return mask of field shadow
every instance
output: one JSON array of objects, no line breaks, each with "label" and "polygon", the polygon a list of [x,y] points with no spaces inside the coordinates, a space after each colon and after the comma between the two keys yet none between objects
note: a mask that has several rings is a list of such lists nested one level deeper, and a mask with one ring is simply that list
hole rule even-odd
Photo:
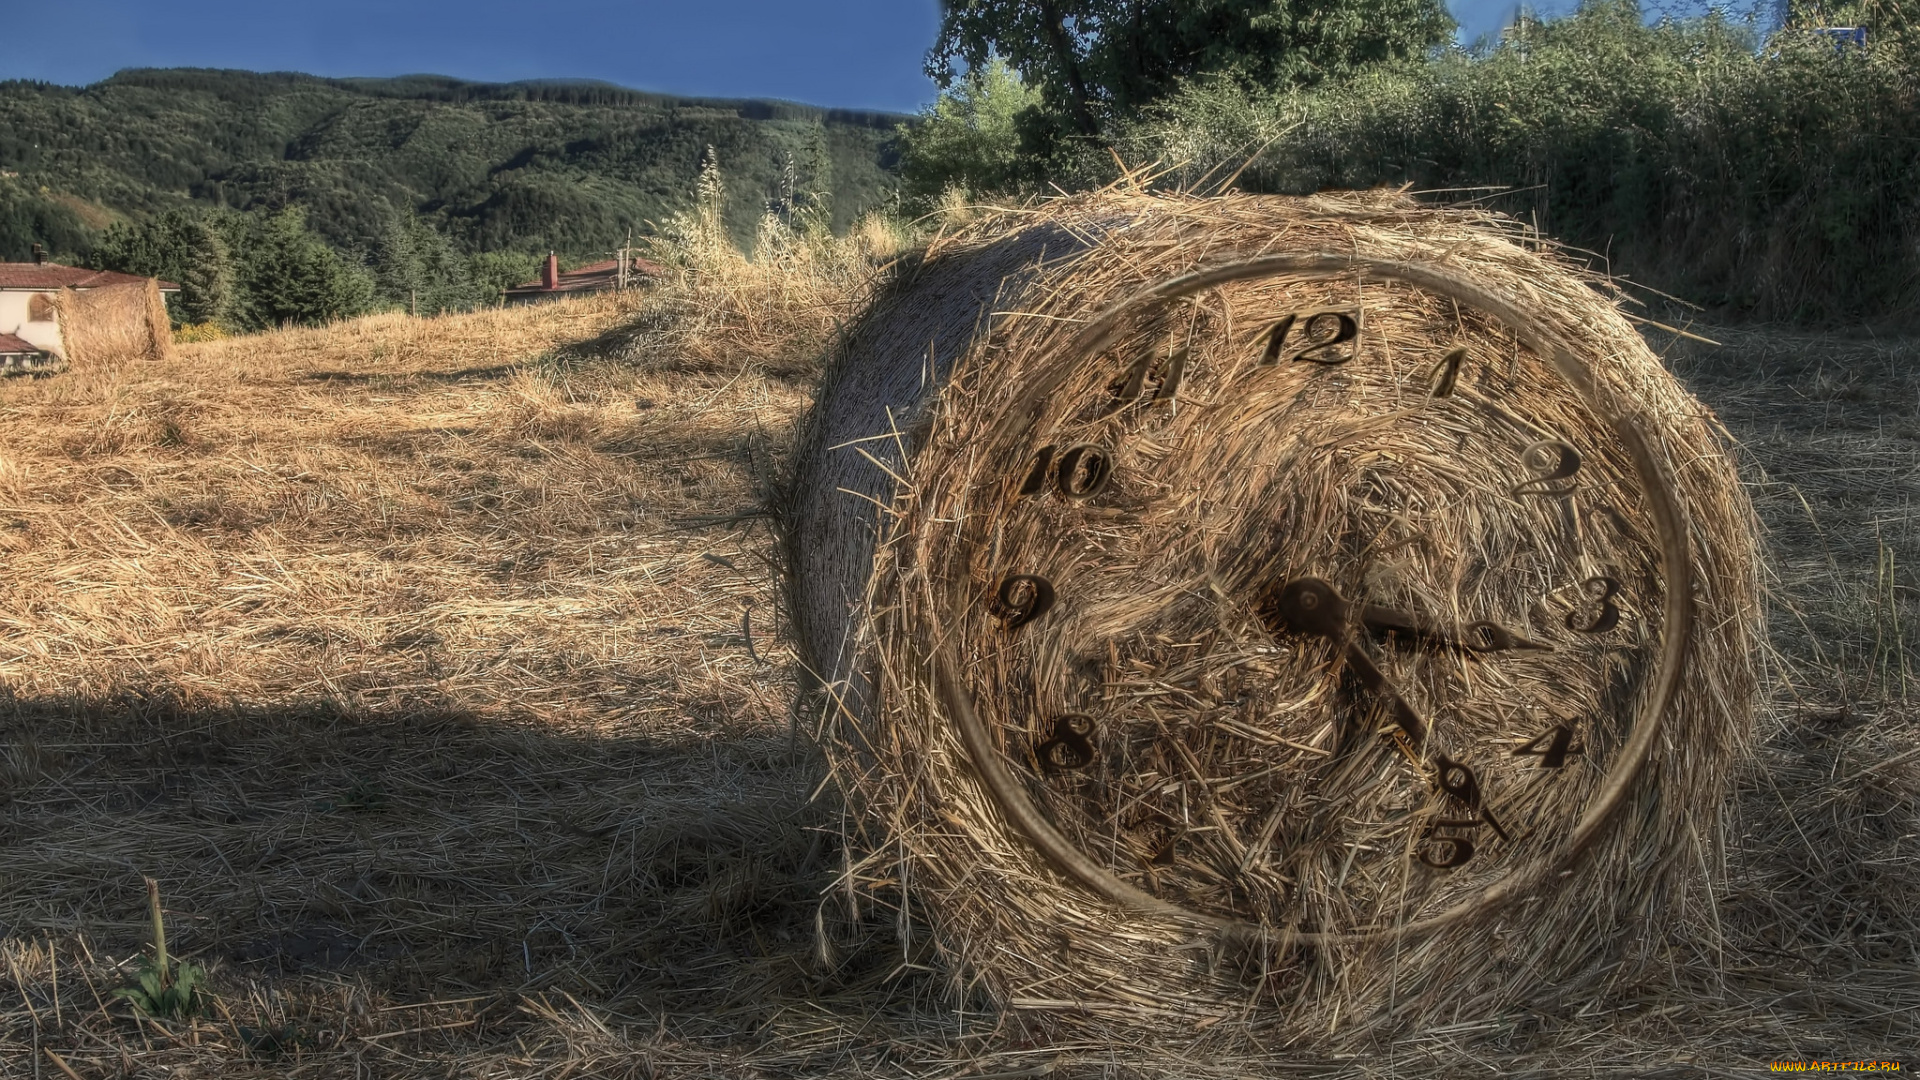
[{"label": "field shadow", "polygon": [[[1307,1049],[1238,1060],[1178,1045],[1154,1068],[1125,1046],[1055,1048],[985,1014],[958,1010],[923,925],[897,923],[892,896],[841,894],[839,820],[830,801],[813,801],[823,770],[779,723],[728,722],[710,698],[646,686],[649,704],[708,710],[695,737],[556,727],[423,694],[309,699],[253,708],[205,707],[153,690],[0,701],[0,1074],[25,1073],[25,1049],[52,1030],[62,990],[81,1075],[103,1077],[172,1059],[212,1075],[285,1075],[262,1048],[301,1044],[322,1075],[1046,1075],[1127,1075],[1380,1074],[1377,1056],[1333,1064]],[[1739,436],[1775,555],[1771,722],[1736,784],[1733,822],[1709,853],[1723,871],[1666,951],[1674,960],[1658,981],[1623,987],[1608,1009],[1576,1014],[1550,1006],[1429,1036],[1431,1075],[1485,1075],[1455,1063],[1491,1059],[1510,1075],[1564,1075],[1567,1062],[1650,1076],[1680,1053],[1757,1068],[1771,1056],[1849,1060],[1914,1043],[1920,994],[1912,947],[1920,932],[1920,730],[1908,691],[1920,616],[1920,526],[1907,495],[1920,468],[1920,365],[1895,348],[1756,334],[1724,352],[1681,353],[1674,365]],[[175,948],[209,970],[215,996],[239,1016],[233,1036],[201,1031],[159,1051],[111,993],[149,937],[142,875],[159,880]],[[669,461],[660,478],[689,493],[666,509],[725,511],[702,493],[707,471],[765,460],[764,445],[636,404],[656,427],[618,442],[588,430],[579,444]],[[496,569],[502,581],[539,573],[541,558],[516,551]],[[396,455],[471,432],[447,430],[389,444]],[[691,669],[699,642],[672,636],[658,645]],[[28,963],[37,941],[58,942],[59,966]],[[761,512],[750,506],[683,524],[734,522]],[[485,514],[515,515],[506,481]],[[616,332],[586,347],[616,353],[632,344]],[[430,643],[398,635],[395,650]]]},{"label": "field shadow", "polygon": [[507,378],[525,365],[510,363],[480,367],[471,367],[453,371],[410,371],[397,374],[376,372],[355,372],[327,370],[305,372],[303,377],[307,382],[338,383],[357,385],[375,384],[399,386],[409,383],[438,383],[447,384],[469,382],[495,381]]},{"label": "field shadow", "polygon": [[[869,1024],[888,1001],[917,997],[915,972],[897,979],[901,952],[871,944],[891,923],[854,921],[828,895],[842,857],[833,823],[810,798],[821,777],[812,759],[784,733],[754,730],[695,740],[556,732],[425,702],[370,713],[323,699],[261,709],[194,709],[162,696],[0,702],[0,937],[81,939],[101,958],[132,958],[149,940],[142,875],[159,880],[173,950],[211,971],[215,993],[239,1002],[258,994],[325,995],[345,980],[378,1005],[460,998],[504,1002],[561,994],[609,1014],[644,1015],[682,1035],[750,1046],[782,1011],[844,1012],[845,1024]],[[512,1040],[514,1024],[469,1035]]]},{"label": "field shadow", "polygon": [[1735,437],[1743,479],[1764,527],[1770,646],[1761,658],[1765,700],[1758,748],[1737,775],[1720,893],[1697,927],[1700,990],[1730,987],[1747,1012],[1734,1023],[1772,1040],[1820,1041],[1794,1056],[1852,1056],[1852,1048],[1914,1046],[1920,1009],[1920,742],[1915,677],[1920,674],[1920,523],[1912,478],[1920,473],[1920,340],[1826,335],[1765,326],[1712,328],[1719,346],[1649,333],[1649,340]]}]

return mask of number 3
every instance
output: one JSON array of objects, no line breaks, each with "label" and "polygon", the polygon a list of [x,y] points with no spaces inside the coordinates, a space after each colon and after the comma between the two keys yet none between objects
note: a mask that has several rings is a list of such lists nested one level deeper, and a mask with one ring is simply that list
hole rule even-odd
[{"label": "number 3", "polygon": [[1579,611],[1569,612],[1565,620],[1566,628],[1580,633],[1593,634],[1607,633],[1618,626],[1622,612],[1614,602],[1622,586],[1618,580],[1609,576],[1597,576],[1585,580],[1580,588],[1585,597],[1595,608],[1592,619],[1582,626]]}]

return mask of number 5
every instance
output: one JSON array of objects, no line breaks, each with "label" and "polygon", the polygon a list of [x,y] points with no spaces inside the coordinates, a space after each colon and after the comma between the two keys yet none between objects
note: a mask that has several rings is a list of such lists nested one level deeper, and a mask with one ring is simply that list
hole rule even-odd
[{"label": "number 5", "polygon": [[[1421,838],[1421,846],[1416,851],[1416,857],[1425,865],[1438,869],[1451,869],[1466,864],[1473,856],[1476,849],[1470,838],[1459,836],[1447,836],[1435,835],[1439,828],[1475,828],[1481,823],[1470,819],[1438,819],[1430,824]],[[1424,846],[1430,843],[1445,844],[1444,855],[1436,857]]]}]

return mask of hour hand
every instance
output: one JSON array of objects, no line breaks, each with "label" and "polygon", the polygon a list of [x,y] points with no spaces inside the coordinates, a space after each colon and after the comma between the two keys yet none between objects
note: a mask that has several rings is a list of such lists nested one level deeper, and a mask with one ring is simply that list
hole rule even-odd
[{"label": "hour hand", "polygon": [[1423,620],[1409,613],[1377,605],[1361,606],[1359,622],[1371,631],[1430,642],[1477,654],[1517,650],[1551,651],[1551,646],[1521,637],[1490,621],[1477,621],[1456,629]]},{"label": "hour hand", "polygon": [[1349,669],[1368,690],[1383,696],[1391,710],[1403,750],[1415,758],[1426,737],[1426,724],[1391,681],[1387,678],[1353,634],[1354,606],[1345,601],[1327,581],[1309,577],[1289,580],[1272,599],[1268,613],[1274,619],[1275,628],[1331,641],[1343,654]]}]

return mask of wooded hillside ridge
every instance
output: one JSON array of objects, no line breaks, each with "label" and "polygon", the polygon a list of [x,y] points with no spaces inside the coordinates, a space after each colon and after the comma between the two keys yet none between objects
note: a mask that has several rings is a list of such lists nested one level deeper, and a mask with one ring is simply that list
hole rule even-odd
[{"label": "wooded hillside ridge", "polygon": [[131,69],[81,88],[21,80],[0,82],[0,259],[21,259],[36,240],[61,261],[85,263],[102,233],[114,223],[198,207],[270,212],[301,205],[314,232],[344,253],[372,250],[396,223],[419,215],[468,252],[499,251],[594,257],[692,205],[695,176],[710,145],[728,175],[727,227],[739,242],[749,242],[766,210],[810,209],[841,231],[892,197],[897,116],[776,101],[677,97],[578,79],[485,84],[429,74],[375,79],[205,69]]}]

